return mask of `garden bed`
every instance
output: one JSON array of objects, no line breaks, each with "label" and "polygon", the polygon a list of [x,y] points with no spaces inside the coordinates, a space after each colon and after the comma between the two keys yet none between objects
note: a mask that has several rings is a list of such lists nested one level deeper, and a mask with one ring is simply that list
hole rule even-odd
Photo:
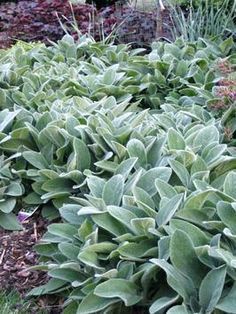
[{"label": "garden bed", "polygon": [[[41,268],[46,270],[50,280],[44,285],[34,288],[28,295],[40,297],[44,294],[64,295],[67,313],[90,313],[112,309],[115,314],[126,310],[150,312],[166,297],[166,289],[174,312],[182,301],[181,309],[201,308],[204,301],[202,295],[193,306],[188,299],[208,284],[208,276],[219,276],[222,286],[213,306],[223,308],[222,300],[235,281],[224,265],[233,265],[234,227],[228,219],[227,210],[234,216],[235,191],[231,188],[235,178],[235,89],[235,45],[232,39],[212,41],[200,39],[192,44],[179,39],[174,43],[157,42],[153,44],[150,52],[130,49],[128,45],[103,44],[83,35],[78,42],[68,35],[49,48],[42,44],[19,44],[2,54],[0,78],[1,94],[1,136],[0,147],[2,154],[2,200],[0,204],[1,224],[6,227],[14,227],[18,211],[42,209],[43,216],[59,217],[59,221],[49,224],[47,230],[35,248],[40,257]],[[22,235],[24,241],[24,233],[15,233],[5,245],[12,253],[18,235]],[[12,276],[25,275],[25,266],[18,272],[13,265],[11,270]],[[35,238],[37,228],[30,224],[29,241],[31,236]],[[14,258],[26,263],[25,250]],[[189,267],[188,258],[193,258],[195,267]],[[185,287],[186,276],[192,291]],[[212,298],[211,289],[207,288],[208,299]],[[186,249],[178,250],[182,243],[186,243]]]},{"label": "garden bed", "polygon": [[[93,40],[92,36],[81,35],[71,28],[72,13],[65,22],[71,32],[57,42],[49,43],[18,43],[9,49],[0,51],[0,226],[11,231],[0,231],[0,278],[3,290],[15,289],[24,297],[38,297],[36,310],[44,307],[50,310],[72,314],[113,313],[185,314],[198,313],[236,313],[236,270],[235,259],[236,237],[236,193],[233,185],[236,180],[236,75],[236,46],[233,38],[208,37],[190,41],[179,38],[174,42],[155,41],[148,50],[131,48],[131,41],[138,45],[147,40],[148,27],[143,35],[133,28],[132,20],[138,25],[137,12],[123,6],[118,12],[112,6],[98,12],[92,6],[83,6],[94,12],[94,24],[79,20],[81,6],[73,8],[79,22],[83,22],[98,39],[119,20],[131,23],[117,29],[116,42],[128,40],[129,44]],[[36,14],[37,25],[30,41],[43,34],[42,41],[48,42],[49,34],[48,29],[43,33],[42,25],[56,26],[57,14],[48,20],[55,8],[49,6],[54,2],[42,0],[31,10]],[[70,7],[57,0],[58,14],[62,18]],[[142,20],[148,17],[150,29],[154,29],[150,14],[137,11]],[[45,12],[45,21],[40,14],[39,4],[52,9]],[[198,35],[198,28],[186,34],[187,39]],[[29,9],[25,14],[28,20],[34,19]],[[53,39],[63,35],[63,26],[59,35],[53,31]],[[26,35],[26,24],[22,24],[22,34]],[[125,32],[126,38],[119,37]],[[135,33],[140,40],[135,40]],[[38,264],[33,270],[29,268]]]}]

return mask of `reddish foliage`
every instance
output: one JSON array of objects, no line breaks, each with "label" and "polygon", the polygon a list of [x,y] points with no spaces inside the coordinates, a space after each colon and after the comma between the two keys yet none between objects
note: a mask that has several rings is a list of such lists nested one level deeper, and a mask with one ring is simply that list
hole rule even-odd
[{"label": "reddish foliage", "polygon": [[236,84],[235,75],[231,77],[234,72],[235,74],[235,66],[228,61],[230,60],[224,59],[219,59],[217,64],[216,65],[216,70],[217,70],[222,74],[223,78],[219,81],[215,90],[215,95],[220,98],[222,98],[225,102],[225,100],[236,101]]},{"label": "reddish foliage", "polygon": [[104,19],[104,26],[105,32],[109,33],[109,31],[113,25],[117,25],[117,30],[118,40],[125,43],[135,43],[139,45],[151,43],[157,36],[157,16],[155,12],[144,12],[136,10],[128,6],[111,6],[99,11],[100,16]]},{"label": "reddish foliage", "polygon": [[233,69],[232,71],[232,66],[228,60],[226,59],[219,59],[217,63],[218,70],[224,75],[226,75],[232,73]]},{"label": "reddish foliage", "polygon": [[[61,38],[64,33],[61,27],[60,27],[57,15],[63,20],[62,16],[66,16],[70,22],[72,20],[71,9],[69,3],[63,0],[33,0],[31,1],[20,1],[17,3],[13,3],[1,4],[0,9],[1,13],[0,18],[0,46],[2,47],[9,46],[9,43],[16,39],[31,41],[42,41],[47,42],[47,39],[54,40]],[[89,17],[95,9],[89,5],[77,5],[72,7],[80,28],[84,32],[88,31]]]},{"label": "reddish foliage", "polygon": [[[36,0],[26,1],[22,0],[16,3],[7,3],[0,5],[0,48],[8,47],[17,39],[28,41],[42,41],[48,44],[48,40],[57,41],[65,34],[59,23],[58,17],[70,30],[73,20],[71,8],[68,1],[64,0]],[[88,5],[74,5],[73,10],[79,29],[83,33],[87,33],[90,31],[91,35],[98,39],[102,31],[106,37],[112,31],[115,25],[119,26],[122,22],[122,26],[119,27],[118,34],[121,41],[129,42],[131,41],[148,43],[156,37],[156,14],[140,12],[129,7],[121,6],[122,7],[112,6],[98,10],[92,6]]]},{"label": "reddish foliage", "polygon": [[227,98],[233,101],[235,101],[236,99],[236,92],[235,87],[236,83],[234,80],[234,85],[226,86],[221,86],[217,87],[216,92],[216,96],[218,97]]}]

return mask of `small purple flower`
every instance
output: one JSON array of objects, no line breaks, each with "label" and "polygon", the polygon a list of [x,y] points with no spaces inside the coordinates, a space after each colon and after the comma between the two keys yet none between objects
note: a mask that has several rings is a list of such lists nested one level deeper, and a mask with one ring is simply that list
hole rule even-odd
[{"label": "small purple flower", "polygon": [[21,223],[28,219],[31,215],[31,214],[26,212],[20,211],[18,214],[17,218],[20,223],[21,221]]}]

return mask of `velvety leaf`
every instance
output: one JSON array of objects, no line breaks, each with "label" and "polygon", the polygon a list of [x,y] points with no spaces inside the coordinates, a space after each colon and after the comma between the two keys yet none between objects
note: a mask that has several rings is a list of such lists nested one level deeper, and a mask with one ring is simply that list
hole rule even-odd
[{"label": "velvety leaf", "polygon": [[124,180],[122,175],[114,175],[110,180],[105,183],[102,194],[103,199],[107,206],[108,205],[120,205],[121,200],[123,195],[124,185]]},{"label": "velvety leaf", "polygon": [[197,156],[196,160],[194,162],[191,167],[191,175],[194,175],[192,174],[197,173],[201,171],[206,171],[208,169],[206,164],[204,160],[199,156]]},{"label": "velvety leaf", "polygon": [[43,201],[37,193],[33,192],[30,193],[23,199],[26,204],[33,205],[39,204],[43,203]]},{"label": "velvety leaf", "polygon": [[177,193],[175,189],[169,184],[162,180],[158,179],[155,180],[155,185],[159,194],[161,198],[165,197],[170,199],[170,198],[174,197]]},{"label": "velvety leaf", "polygon": [[199,228],[193,224],[183,220],[176,219],[172,219],[170,222],[170,228],[175,231],[176,230],[184,230],[188,235],[191,239],[195,247],[196,246],[200,246],[205,245],[209,242],[209,238],[207,236],[205,232],[204,232]]},{"label": "velvety leaf", "polygon": [[128,210],[121,207],[113,206],[108,206],[107,209],[110,215],[116,219],[120,222],[125,226],[128,228],[131,228],[131,226],[130,224],[132,219],[138,218],[137,217],[133,212]]},{"label": "velvety leaf", "polygon": [[199,292],[199,302],[203,310],[207,312],[212,312],[217,304],[221,296],[225,281],[226,271],[226,266],[224,265],[217,268],[213,269],[209,272],[207,274],[204,278],[201,284]]},{"label": "velvety leaf", "polygon": [[103,310],[109,306],[119,301],[118,299],[114,299],[116,298],[111,299],[100,297],[94,294],[95,293],[91,293],[86,296],[83,299],[78,308],[77,313],[78,314],[89,314],[98,312]]},{"label": "velvety leaf", "polygon": [[158,255],[159,259],[163,259],[165,260],[169,259],[170,251],[169,253],[170,243],[170,238],[172,237],[168,236],[163,236],[163,238],[162,236],[158,242]]},{"label": "velvety leaf", "polygon": [[155,206],[154,202],[148,193],[144,190],[136,186],[133,190],[133,193],[135,201],[139,207],[143,209],[147,215],[154,218],[156,215]]},{"label": "velvety leaf", "polygon": [[81,207],[77,214],[79,216],[90,215],[101,214],[101,213],[106,211],[107,210],[100,209],[96,207],[90,206],[84,206],[86,207]]},{"label": "velvety leaf", "polygon": [[46,193],[41,196],[41,199],[44,200],[48,201],[50,199],[64,199],[65,197],[70,195],[70,192],[68,191],[64,191],[60,189],[60,190],[53,191]]},{"label": "velvety leaf", "polygon": [[75,155],[76,161],[76,168],[80,170],[80,171],[84,171],[85,169],[89,169],[90,167],[91,162],[91,158],[89,150],[87,146],[82,140],[75,138],[74,137],[73,143],[73,147]]},{"label": "velvety leaf", "polygon": [[232,207],[230,203],[224,202],[222,201],[217,204],[217,213],[224,224],[236,235],[236,210]]},{"label": "velvety leaf", "polygon": [[169,163],[171,167],[178,177],[184,186],[187,187],[189,183],[190,179],[190,176],[187,170],[184,166],[184,165],[179,162],[180,161],[174,160],[169,160]]},{"label": "velvety leaf", "polygon": [[149,170],[144,174],[141,176],[137,184],[137,186],[141,188],[146,191],[146,192],[152,196],[156,193],[155,181],[156,179],[160,179],[166,182],[168,181],[171,175],[171,169],[166,167],[157,167]]},{"label": "velvety leaf", "polygon": [[103,269],[100,265],[99,263],[98,256],[95,252],[92,251],[88,249],[85,249],[79,253],[78,258],[81,261],[86,265],[90,267],[92,267],[96,269]]},{"label": "velvety leaf", "polygon": [[74,236],[77,234],[78,230],[77,228],[70,224],[64,223],[55,223],[48,226],[48,230],[51,234],[56,235],[63,238],[70,240],[70,241],[73,240]]},{"label": "velvety leaf", "polygon": [[195,252],[193,244],[189,236],[184,232],[180,230],[176,230],[173,235],[171,239],[170,246],[170,258],[173,265],[180,271],[184,274],[190,277],[196,286],[199,286],[202,280],[206,273],[206,267],[202,265]]},{"label": "velvety leaf", "polygon": [[234,282],[234,284],[229,292],[226,296],[219,300],[218,305],[217,303],[216,308],[222,311],[222,312],[235,314],[236,312],[236,285]]},{"label": "velvety leaf", "polygon": [[54,179],[48,180],[42,185],[42,189],[48,192],[61,192],[62,194],[66,192],[71,192],[72,190],[72,188],[73,182],[67,179],[61,178],[56,178]]},{"label": "velvety leaf", "polygon": [[205,162],[209,165],[218,160],[226,150],[227,149],[227,145],[223,144],[221,145],[216,145],[215,147],[211,148],[209,152],[203,157]]},{"label": "velvety leaf", "polygon": [[94,252],[99,253],[109,253],[117,248],[117,245],[114,243],[108,241],[104,241],[104,242],[95,243],[90,245],[89,248],[91,250]]},{"label": "velvety leaf", "polygon": [[179,270],[164,260],[156,259],[152,259],[149,261],[153,263],[164,270],[167,276],[167,281],[171,288],[177,292],[185,301],[185,302],[189,302],[190,298],[196,296],[196,292],[195,287],[192,281],[188,276],[184,276]]},{"label": "velvety leaf", "polygon": [[145,167],[145,166],[147,163],[147,157],[145,147],[142,142],[137,139],[132,139],[128,142],[127,146],[128,152],[130,157],[134,157],[138,158],[138,159],[135,166],[137,167],[135,168],[141,167]]},{"label": "velvety leaf", "polygon": [[[73,224],[76,225],[76,224],[79,225],[78,234],[80,238],[80,239],[85,240],[86,237],[92,233],[92,225],[93,225],[91,220],[89,219],[84,219],[84,217],[78,214],[80,213],[78,211],[77,213],[75,209],[74,214],[77,215],[77,220],[75,217],[74,221],[75,220]],[[73,219],[73,212],[70,214],[72,214],[70,218],[69,216],[69,219]],[[71,205],[65,205],[63,209],[65,210],[66,207]],[[72,211],[74,210],[72,206]],[[60,211],[61,213],[61,208]],[[64,215],[65,217],[65,214]]]},{"label": "velvety leaf", "polygon": [[40,153],[32,151],[27,151],[23,153],[23,157],[32,165],[36,168],[39,169],[43,169],[48,168],[48,164],[46,160]]},{"label": "velvety leaf", "polygon": [[4,112],[4,117],[2,122],[0,119],[0,132],[6,131],[5,130],[9,125],[10,124],[12,123],[15,117],[19,114],[20,110],[16,110],[11,112],[6,109],[2,111],[2,116]]},{"label": "velvety leaf", "polygon": [[109,298],[118,298],[122,300],[125,304],[127,306],[131,306],[138,303],[142,298],[142,296],[138,294],[138,286],[137,286],[132,282],[124,279],[120,279],[116,278],[118,279],[112,279],[108,280],[105,282],[100,284],[95,288],[94,293],[96,295],[100,297]]},{"label": "velvety leaf", "polygon": [[24,191],[20,183],[14,182],[10,182],[12,183],[8,186],[6,191],[5,192],[6,195],[15,196],[21,196],[24,192]]},{"label": "velvety leaf", "polygon": [[149,309],[149,313],[152,314],[160,313],[160,311],[162,311],[169,307],[178,300],[178,296],[173,296],[175,297],[163,297],[159,299],[158,299],[153,303]]},{"label": "velvety leaf", "polygon": [[127,179],[132,169],[135,165],[138,159],[139,158],[130,158],[125,160],[117,167],[117,168],[115,172],[115,175],[120,174],[122,175],[124,179]]},{"label": "velvety leaf", "polygon": [[66,306],[63,310],[63,314],[67,314],[76,313],[78,308],[78,303],[75,301],[73,301],[69,303],[70,304]]},{"label": "velvety leaf", "polygon": [[116,170],[118,166],[116,163],[110,161],[102,160],[103,161],[99,161],[94,164],[96,166],[99,168],[100,168],[109,172],[114,173]]},{"label": "velvety leaf", "polygon": [[78,246],[76,246],[70,243],[62,242],[63,243],[59,243],[58,248],[61,253],[69,259],[72,260],[76,261],[78,260],[77,258],[80,251],[80,247]]},{"label": "velvety leaf", "polygon": [[224,193],[225,193],[235,199],[236,199],[236,190],[234,185],[236,181],[235,182],[236,178],[236,174],[235,172],[231,172],[226,176],[224,184]]},{"label": "velvety leaf", "polygon": [[111,216],[110,214],[106,213],[102,213],[97,215],[92,215],[92,218],[95,223],[103,229],[106,230],[112,234],[116,236],[119,236],[126,233],[128,229],[121,223]]},{"label": "velvety leaf", "polygon": [[198,193],[194,193],[187,198],[185,202],[184,207],[185,210],[192,209],[201,209],[203,205],[207,199],[210,194],[215,191],[213,189],[211,190],[210,189],[203,191],[199,191]]},{"label": "velvety leaf", "polygon": [[137,184],[137,183],[139,180],[143,172],[143,169],[140,168],[140,169],[133,173],[130,177],[125,184],[124,193],[126,195],[131,195],[131,193],[133,189]]},{"label": "velvety leaf", "polygon": [[134,231],[139,235],[150,235],[149,230],[149,229],[154,228],[156,224],[155,219],[151,218],[136,218],[131,220],[131,226],[132,226]]},{"label": "velvety leaf", "polygon": [[125,243],[120,247],[116,250],[121,254],[121,256],[127,257],[132,260],[139,260],[144,256],[147,251],[153,248],[153,241],[147,240],[143,240],[145,241],[141,241],[138,243]]},{"label": "velvety leaf", "polygon": [[59,269],[55,269],[51,270],[48,272],[49,276],[55,278],[63,280],[68,282],[72,282],[76,280],[79,280],[80,278],[84,280],[86,279],[86,277],[81,275],[78,271],[72,269],[64,268],[57,268]]},{"label": "velvety leaf", "polygon": [[225,174],[231,170],[234,170],[236,167],[236,158],[229,158],[231,159],[226,159],[226,160],[222,162],[216,167],[214,169],[211,174],[211,176],[212,180],[217,178],[224,174]]},{"label": "velvety leaf", "polygon": [[7,214],[12,212],[14,208],[16,205],[16,199],[14,198],[11,198],[4,200],[1,202],[0,203],[0,213],[2,212]]},{"label": "velvety leaf", "polygon": [[[56,244],[54,243],[45,243],[41,242],[43,243],[39,243],[34,246],[35,251],[39,254],[42,255],[49,257],[53,257],[56,254],[58,254],[58,249]],[[46,265],[46,269],[48,269],[47,267]]]},{"label": "velvety leaf", "polygon": [[160,207],[156,217],[157,224],[160,226],[167,224],[174,215],[177,210],[178,210],[182,200],[183,196],[182,194],[178,194],[174,196],[169,200],[168,199],[164,206]]},{"label": "velvety leaf", "polygon": [[169,129],[167,137],[168,139],[168,143],[169,149],[184,150],[185,148],[185,142],[183,136],[178,132],[174,129],[173,128]]},{"label": "velvety leaf", "polygon": [[[65,144],[65,136],[63,135],[64,131],[63,129],[55,125],[48,125],[47,127],[42,130],[39,134],[39,141],[45,145],[49,143],[48,142],[54,145],[58,148],[62,148]],[[67,135],[69,134],[67,133],[66,133]]]},{"label": "velvety leaf", "polygon": [[3,229],[10,230],[21,230],[23,229],[21,225],[18,221],[15,215],[11,213],[1,213],[0,211],[0,225]]},{"label": "velvety leaf", "polygon": [[190,314],[189,312],[184,305],[176,305],[178,306],[171,307],[167,312],[167,314]]},{"label": "velvety leaf", "polygon": [[196,147],[203,147],[203,148],[212,142],[219,142],[219,133],[216,127],[214,126],[207,126],[199,131],[193,142],[193,145]]},{"label": "velvety leaf", "polygon": [[160,158],[162,153],[162,149],[164,145],[166,139],[164,138],[166,137],[162,137],[162,138],[155,139],[155,140],[151,146],[152,147],[148,147],[148,154],[147,152],[148,163],[149,163],[154,167],[156,167]]},{"label": "velvety leaf", "polygon": [[107,85],[112,85],[114,82],[116,77],[116,73],[115,69],[111,68],[107,70],[104,74],[103,79],[103,83]]},{"label": "velvety leaf", "polygon": [[78,214],[77,214],[81,207],[81,206],[74,204],[68,204],[66,205],[65,205],[59,209],[60,214],[62,218],[66,220],[68,223],[76,225],[80,225],[84,219],[84,218],[79,217]]},{"label": "velvety leaf", "polygon": [[91,193],[92,193],[93,196],[100,198],[102,197],[102,194],[105,183],[106,183],[105,180],[95,176],[90,176],[92,177],[87,178],[87,183]]},{"label": "velvety leaf", "polygon": [[39,296],[45,294],[52,293],[50,292],[56,291],[66,285],[66,282],[63,280],[51,278],[46,284],[39,287],[37,287],[31,290],[27,295],[28,296]]}]

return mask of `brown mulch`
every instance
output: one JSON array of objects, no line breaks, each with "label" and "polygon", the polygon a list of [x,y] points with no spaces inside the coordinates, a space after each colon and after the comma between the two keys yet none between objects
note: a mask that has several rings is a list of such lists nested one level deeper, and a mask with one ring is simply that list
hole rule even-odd
[{"label": "brown mulch", "polygon": [[44,220],[38,215],[35,215],[24,222],[23,223],[24,230],[12,232],[0,229],[0,276],[1,288],[5,290],[14,289],[18,291],[23,296],[31,289],[47,282],[47,276],[45,272],[27,270],[28,268],[37,264],[37,256],[33,249],[33,247],[45,231],[46,225]]},{"label": "brown mulch", "polygon": [[[0,228],[0,289],[6,291],[16,291],[21,295],[22,299],[25,299],[26,294],[32,289],[46,283],[48,281],[48,277],[45,272],[33,270],[29,270],[29,267],[34,266],[38,264],[38,256],[34,250],[34,246],[40,239],[45,232],[48,224],[40,215],[40,213],[35,213],[35,214],[22,223],[24,229],[21,231],[7,231]],[[32,306],[27,314],[34,314],[39,312],[39,310],[44,310],[49,314],[57,314],[62,313],[62,306],[63,300],[52,296],[42,296],[33,300]]]}]

